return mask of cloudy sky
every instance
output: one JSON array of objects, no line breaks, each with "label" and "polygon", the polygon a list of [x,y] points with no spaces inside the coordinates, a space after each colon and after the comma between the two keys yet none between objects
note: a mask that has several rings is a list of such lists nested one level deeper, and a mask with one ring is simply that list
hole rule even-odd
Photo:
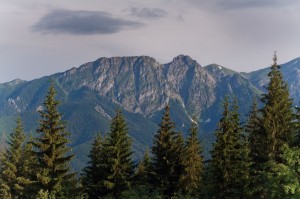
[{"label": "cloudy sky", "polygon": [[155,58],[161,63],[169,63],[176,55],[185,54],[190,56],[204,66],[214,62],[237,71],[252,71],[271,65],[273,52],[278,51],[279,63],[284,63],[300,56],[300,0],[142,0],[63,0],[44,0],[0,0],[0,82],[5,82],[18,78],[29,80],[69,69],[101,57],[147,55]]}]

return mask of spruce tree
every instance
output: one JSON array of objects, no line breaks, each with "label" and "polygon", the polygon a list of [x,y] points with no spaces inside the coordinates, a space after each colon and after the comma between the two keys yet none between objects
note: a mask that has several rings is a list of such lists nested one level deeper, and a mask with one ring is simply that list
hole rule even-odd
[{"label": "spruce tree", "polygon": [[251,158],[253,162],[261,162],[261,153],[264,153],[262,149],[263,146],[262,145],[263,139],[262,134],[261,119],[259,116],[259,112],[257,104],[256,98],[254,98],[252,108],[250,114],[249,114],[247,123],[245,127],[245,130],[247,134],[249,142],[250,153],[249,155]]},{"label": "spruce tree", "polygon": [[183,190],[181,184],[181,179],[184,173],[185,165],[185,155],[186,150],[185,141],[182,133],[181,132],[177,132],[175,138],[175,142],[174,153],[178,155],[175,157],[174,164],[175,165],[174,169],[174,173],[173,177],[174,185],[175,190],[174,191],[176,194]]},{"label": "spruce tree", "polygon": [[88,198],[92,199],[96,199],[100,196],[104,196],[107,192],[105,187],[104,186],[103,181],[107,178],[107,174],[105,170],[105,152],[103,146],[103,141],[101,138],[100,134],[98,134],[93,143],[88,157],[89,157],[89,161],[86,166],[83,170],[83,181],[82,183],[84,188],[84,192],[88,194]]},{"label": "spruce tree", "polygon": [[300,147],[300,107],[298,106],[296,106],[295,108],[296,112],[295,114],[294,129],[295,127],[294,131],[293,138],[293,144],[291,145],[298,147]]},{"label": "spruce tree", "polygon": [[249,173],[250,177],[249,182],[249,191],[253,197],[259,197],[262,187],[262,183],[263,179],[261,178],[259,173],[261,172],[261,163],[260,165],[261,159],[259,158],[263,157],[259,154],[263,153],[262,148],[262,144],[263,140],[261,130],[261,119],[259,116],[259,112],[257,104],[256,98],[254,98],[250,113],[249,113],[247,122],[245,126],[245,131],[247,136],[249,148],[249,159],[251,163]]},{"label": "spruce tree", "polygon": [[186,142],[186,149],[184,153],[183,160],[183,173],[180,180],[181,188],[182,189],[184,193],[192,194],[193,195],[198,194],[200,190],[202,187],[202,179],[204,167],[204,159],[202,155],[203,150],[198,138],[198,130],[197,123],[193,122],[192,123],[191,127],[189,131],[189,135]]},{"label": "spruce tree", "polygon": [[170,108],[167,104],[162,120],[159,126],[160,127],[154,137],[152,152],[153,156],[152,161],[152,166],[154,175],[153,178],[153,186],[156,187],[162,191],[162,194],[168,197],[172,197],[178,190],[179,180],[182,172],[181,168],[182,164],[181,156],[182,146],[182,139],[179,134],[175,131],[175,124],[171,121],[170,114]]},{"label": "spruce tree", "polygon": [[104,147],[107,153],[107,161],[106,165],[109,170],[107,174],[107,179],[104,180],[104,184],[106,187],[112,194],[114,198],[119,198],[122,192],[130,188],[131,186],[133,172],[132,151],[132,141],[128,134],[128,130],[127,125],[120,109],[116,110],[116,116],[112,120],[109,134],[108,135],[107,140],[104,145]]},{"label": "spruce tree", "polygon": [[287,84],[283,79],[283,76],[279,69],[281,68],[277,63],[277,57],[276,52],[273,59],[274,62],[268,75],[270,82],[267,87],[267,93],[263,96],[262,101],[265,104],[261,111],[262,111],[262,122],[264,134],[264,140],[265,140],[263,144],[264,148],[264,155],[265,161],[274,160],[277,162],[281,162],[280,156],[282,153],[281,149],[283,145],[287,144],[291,144],[293,140],[293,113],[292,100],[289,96],[289,92]]},{"label": "spruce tree", "polygon": [[23,131],[23,127],[22,122],[20,117],[16,120],[17,125],[13,132],[10,135],[8,143],[8,148],[4,152],[1,157],[1,166],[0,171],[1,171],[0,175],[1,181],[1,194],[3,198],[25,198],[24,190],[32,183],[30,179],[26,175],[26,159],[25,141],[26,137]]},{"label": "spruce tree", "polygon": [[28,198],[29,199],[34,198],[35,191],[34,187],[36,172],[35,168],[37,161],[36,157],[32,152],[33,146],[32,144],[33,138],[30,134],[28,140],[25,144],[25,147],[23,156],[24,162],[23,166],[22,171],[23,172],[25,177],[31,180],[31,182],[28,187],[27,185],[24,190],[24,198]]},{"label": "spruce tree", "polygon": [[151,161],[148,148],[147,148],[143,157],[143,158],[138,165],[135,172],[134,176],[134,180],[135,184],[139,185],[148,186],[149,186],[151,174]]},{"label": "spruce tree", "polygon": [[261,110],[262,114],[262,135],[261,152],[258,162],[253,163],[261,165],[261,171],[258,177],[263,180],[261,192],[259,198],[289,198],[294,194],[285,190],[291,186],[291,175],[287,174],[295,170],[295,167],[291,166],[291,162],[287,161],[289,158],[285,156],[292,151],[298,152],[292,148],[294,142],[293,123],[294,118],[292,107],[292,101],[290,98],[287,83],[283,80],[283,76],[279,69],[281,68],[277,64],[276,52],[273,59],[274,62],[268,75],[270,82],[267,88],[267,93],[263,96],[262,101],[265,104]]},{"label": "spruce tree", "polygon": [[40,111],[41,120],[40,121],[39,128],[37,129],[38,137],[36,137],[32,143],[33,147],[33,152],[35,155],[37,160],[36,169],[37,174],[36,179],[37,183],[36,184],[37,191],[42,190],[45,192],[48,192],[51,197],[57,196],[62,189],[63,181],[70,179],[70,175],[71,176],[75,174],[70,173],[70,161],[73,155],[69,155],[70,149],[67,145],[69,141],[67,137],[69,134],[66,130],[66,123],[62,120],[62,116],[58,110],[59,101],[55,100],[56,92],[54,88],[54,82],[52,82],[47,95],[44,102],[44,110]]},{"label": "spruce tree", "polygon": [[249,187],[250,183],[250,167],[252,163],[249,154],[250,154],[249,143],[247,137],[243,131],[243,130],[240,123],[240,119],[238,102],[237,98],[234,98],[232,106],[231,115],[231,120],[233,123],[234,134],[236,138],[236,142],[235,151],[235,155],[236,167],[236,171],[235,176],[236,174],[235,183],[236,183],[235,192],[238,198],[245,198],[243,199],[251,198],[251,191]]},{"label": "spruce tree", "polygon": [[241,130],[238,111],[237,101],[235,101],[233,107],[230,107],[230,103],[228,98],[225,98],[224,105],[223,116],[220,120],[216,134],[216,141],[213,148],[212,153],[211,151],[212,158],[210,166],[211,176],[211,180],[212,192],[213,198],[219,198],[217,199],[228,198],[248,198],[247,187],[247,181],[249,176],[248,171],[249,166],[248,153]]}]

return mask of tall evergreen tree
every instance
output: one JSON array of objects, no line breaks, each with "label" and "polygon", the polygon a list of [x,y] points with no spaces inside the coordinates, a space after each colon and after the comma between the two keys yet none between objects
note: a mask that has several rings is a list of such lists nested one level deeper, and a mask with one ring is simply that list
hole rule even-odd
[{"label": "tall evergreen tree", "polygon": [[185,165],[185,157],[186,147],[184,138],[182,133],[180,132],[178,132],[175,137],[175,142],[174,153],[178,155],[175,157],[174,164],[175,165],[174,169],[174,173],[173,177],[174,185],[175,190],[174,190],[176,194],[183,190],[181,184],[181,180],[184,173]]},{"label": "tall evergreen tree", "polygon": [[165,196],[170,197],[174,195],[178,191],[179,179],[182,173],[181,169],[182,161],[181,159],[182,155],[180,154],[182,150],[182,139],[179,134],[175,130],[175,124],[171,121],[170,114],[170,108],[167,104],[165,111],[162,121],[159,129],[154,137],[154,141],[152,149],[153,158],[152,159],[152,166],[154,175],[153,180],[153,185],[161,190]]},{"label": "tall evergreen tree", "polygon": [[33,146],[32,144],[33,138],[30,134],[28,140],[25,144],[25,149],[23,156],[24,162],[23,166],[22,171],[23,172],[25,177],[31,180],[31,182],[28,187],[27,185],[24,190],[24,194],[25,198],[31,199],[34,198],[33,194],[35,191],[34,186],[33,186],[35,182],[34,182],[36,174],[35,166],[36,166],[37,161],[36,157],[32,152]]},{"label": "tall evergreen tree", "polygon": [[264,153],[262,149],[263,146],[262,145],[263,139],[262,134],[261,119],[259,116],[259,112],[257,104],[256,98],[254,98],[252,108],[250,114],[249,114],[247,123],[245,127],[245,130],[247,134],[249,142],[250,153],[249,155],[254,162],[261,162],[261,153]]},{"label": "tall evergreen tree", "polygon": [[186,193],[194,195],[195,194],[200,191],[200,188],[202,188],[202,180],[204,165],[204,159],[202,155],[203,150],[198,138],[198,130],[197,123],[193,122],[192,123],[191,127],[189,131],[190,133],[188,139],[187,137],[186,145],[186,149],[184,153],[183,160],[183,173],[180,180],[181,182],[181,189]]},{"label": "tall evergreen tree", "polygon": [[26,137],[23,131],[23,127],[22,122],[20,117],[16,120],[17,125],[13,132],[10,135],[8,143],[8,147],[5,151],[1,158],[1,166],[0,171],[1,171],[0,175],[1,179],[1,196],[4,198],[25,198],[24,190],[31,184],[31,180],[26,175],[26,169],[27,165],[26,159],[25,141]]},{"label": "tall evergreen tree", "polygon": [[52,82],[47,95],[44,102],[44,110],[40,111],[41,118],[37,133],[40,135],[32,142],[33,146],[33,152],[37,158],[36,173],[37,171],[36,179],[37,183],[36,184],[37,191],[42,190],[49,193],[50,196],[55,196],[62,188],[62,184],[64,180],[68,180],[69,177],[74,174],[70,173],[70,161],[73,155],[69,155],[70,149],[67,145],[69,141],[67,137],[69,134],[66,130],[66,123],[62,121],[62,117],[58,110],[58,105],[61,103],[55,99],[56,92],[54,88],[54,82]]},{"label": "tall evergreen tree", "polygon": [[140,163],[138,165],[135,172],[134,176],[134,180],[135,184],[139,185],[143,185],[148,186],[150,182],[151,172],[151,161],[148,148],[146,150],[144,156]]},{"label": "tall evergreen tree", "polygon": [[270,83],[267,87],[267,93],[263,96],[262,101],[265,104],[261,111],[262,111],[262,121],[264,136],[265,143],[263,144],[264,148],[264,155],[265,161],[274,160],[277,162],[282,162],[280,157],[282,153],[281,149],[283,145],[292,143],[293,133],[293,114],[292,99],[290,99],[287,83],[283,80],[283,76],[279,69],[281,68],[277,63],[277,57],[276,52],[273,59],[274,63],[271,67],[271,72],[267,75],[270,79]]},{"label": "tall evergreen tree", "polygon": [[[258,163],[262,166],[262,171],[259,177],[263,180],[260,198],[290,198],[293,193],[285,192],[283,187],[290,186],[290,175],[286,175],[291,168],[286,160],[289,159],[284,155],[289,154],[285,152],[293,150],[291,147],[294,142],[293,131],[293,122],[294,118],[292,107],[292,99],[290,99],[287,83],[283,80],[283,76],[279,69],[281,68],[277,63],[277,56],[275,52],[273,60],[274,62],[268,75],[270,82],[267,88],[267,92],[262,99],[264,106],[261,110],[262,114],[262,138],[263,142],[261,144],[263,152],[260,155],[260,160]],[[284,175],[282,172],[285,170]]]},{"label": "tall evergreen tree", "polygon": [[117,110],[116,115],[112,120],[110,131],[108,135],[107,140],[104,145],[104,147],[107,152],[107,167],[109,170],[107,174],[107,179],[103,182],[107,189],[111,191],[114,198],[119,198],[122,192],[130,188],[132,179],[133,172],[132,151],[132,141],[128,134],[128,130],[127,125],[123,116],[121,110]]},{"label": "tall evergreen tree", "polygon": [[295,127],[294,131],[293,138],[293,144],[291,145],[298,147],[300,147],[300,107],[298,106],[295,107],[296,111],[295,116],[294,129]]},{"label": "tall evergreen tree", "polygon": [[248,117],[248,120],[245,126],[245,131],[247,135],[248,139],[249,147],[249,159],[251,163],[250,167],[249,192],[251,193],[252,197],[260,198],[261,194],[262,196],[263,184],[264,180],[261,175],[262,171],[262,164],[261,164],[263,160],[262,157],[263,157],[262,153],[264,153],[263,148],[263,141],[264,143],[262,131],[261,119],[257,103],[256,98],[254,98],[252,107],[250,113]]},{"label": "tall evergreen tree", "polygon": [[106,178],[107,177],[105,161],[105,152],[103,146],[103,141],[101,138],[100,134],[98,134],[92,145],[89,155],[89,161],[86,166],[83,170],[83,181],[82,183],[84,188],[84,192],[87,193],[89,198],[92,199],[96,199],[100,196],[104,196],[107,192],[103,182]]},{"label": "tall evergreen tree", "polygon": [[240,119],[238,101],[236,97],[233,102],[231,113],[231,120],[233,123],[234,134],[237,142],[235,147],[236,153],[235,151],[236,171],[236,177],[235,181],[236,185],[236,190],[235,192],[239,199],[240,198],[245,198],[243,199],[251,198],[251,190],[249,189],[250,181],[250,167],[252,163],[249,154],[250,154],[249,143],[247,137],[244,133],[240,123]]},{"label": "tall evergreen tree", "polygon": [[220,119],[219,126],[216,132],[216,141],[212,153],[211,167],[212,187],[212,192],[213,198],[219,198],[217,199],[228,198],[248,198],[247,188],[246,188],[249,175],[248,172],[249,163],[247,150],[241,130],[240,126],[238,110],[237,101],[235,101],[231,111],[229,99],[225,97],[224,106],[223,117]]}]

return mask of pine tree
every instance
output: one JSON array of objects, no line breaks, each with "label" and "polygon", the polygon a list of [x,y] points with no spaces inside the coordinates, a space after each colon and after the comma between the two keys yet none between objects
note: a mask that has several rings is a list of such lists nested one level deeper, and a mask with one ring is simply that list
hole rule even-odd
[{"label": "pine tree", "polygon": [[25,147],[23,156],[24,162],[22,169],[22,173],[23,172],[25,177],[31,180],[31,184],[30,182],[29,186],[26,186],[23,192],[25,197],[23,198],[27,198],[29,199],[34,198],[35,191],[34,186],[33,186],[35,182],[34,182],[36,174],[35,165],[36,167],[37,161],[36,156],[32,153],[33,147],[32,143],[33,139],[33,138],[30,134],[28,140],[25,144]]},{"label": "pine tree", "polygon": [[24,159],[25,151],[25,141],[26,137],[23,131],[23,127],[22,122],[20,117],[16,120],[17,125],[13,132],[10,135],[8,143],[8,149],[6,149],[4,153],[1,157],[1,166],[0,171],[1,171],[0,175],[1,179],[1,194],[3,198],[24,198],[24,192],[25,188],[31,184],[31,180],[27,177],[25,172],[26,164],[26,159]]},{"label": "pine tree", "polygon": [[105,152],[103,146],[103,141],[101,138],[100,134],[98,134],[92,145],[89,155],[89,161],[86,166],[83,170],[83,181],[82,183],[85,191],[84,192],[88,194],[88,197],[92,199],[96,199],[100,196],[107,194],[107,190],[104,186],[103,181],[107,178],[107,174],[105,164]]},{"label": "pine tree", "polygon": [[175,130],[175,124],[171,121],[170,114],[170,108],[167,104],[164,115],[160,124],[160,128],[159,129],[154,137],[154,143],[152,149],[153,158],[152,161],[152,166],[154,175],[153,178],[153,186],[158,188],[162,191],[164,196],[170,197],[174,195],[178,190],[179,179],[181,175],[182,171],[180,169],[182,162],[180,159],[181,157],[182,141],[179,134]]},{"label": "pine tree", "polygon": [[235,194],[236,194],[238,198],[245,198],[243,199],[251,198],[251,191],[249,187],[250,181],[250,167],[252,163],[249,154],[250,154],[249,143],[247,137],[243,132],[243,130],[240,124],[240,119],[238,101],[236,97],[233,102],[231,113],[231,120],[233,123],[234,134],[236,138],[235,155],[236,166],[235,181],[236,186],[235,187]]},{"label": "pine tree", "polygon": [[33,152],[35,155],[37,160],[36,171],[37,172],[36,179],[37,183],[36,184],[37,191],[44,190],[44,192],[48,192],[51,197],[57,195],[62,188],[63,181],[68,179],[71,175],[75,175],[70,172],[70,161],[73,156],[68,154],[71,149],[66,145],[70,142],[67,137],[69,134],[66,130],[66,123],[62,121],[62,117],[58,110],[58,105],[61,103],[55,99],[56,92],[54,88],[54,82],[52,82],[47,95],[45,99],[44,104],[45,110],[40,111],[41,118],[38,130],[37,128],[38,137],[36,137],[32,143],[33,147]]},{"label": "pine tree", "polygon": [[185,141],[182,133],[181,132],[177,132],[179,133],[176,133],[175,140],[174,153],[178,155],[175,156],[174,165],[175,165],[174,169],[174,173],[173,177],[172,177],[175,190],[174,191],[177,195],[182,189],[183,191],[181,184],[181,179],[184,173],[185,165],[185,155],[186,150]]},{"label": "pine tree", "polygon": [[139,185],[148,186],[149,186],[151,174],[151,161],[148,148],[146,150],[143,158],[141,161],[138,165],[135,172],[134,176],[134,180],[135,184]]},{"label": "pine tree", "polygon": [[128,130],[127,125],[123,116],[121,110],[116,110],[116,116],[112,120],[110,131],[108,135],[107,140],[104,145],[105,150],[107,151],[107,168],[109,168],[107,175],[107,179],[105,179],[104,184],[108,190],[110,190],[114,198],[119,198],[122,192],[130,188],[132,179],[133,172],[132,151],[132,141],[128,134]]},{"label": "pine tree", "polygon": [[261,123],[261,119],[259,116],[259,111],[257,106],[257,102],[255,98],[254,98],[253,102],[252,109],[248,117],[248,119],[247,123],[245,127],[245,130],[247,134],[249,142],[250,153],[249,155],[253,161],[254,162],[261,162],[261,160],[260,158],[262,157],[261,153],[264,153],[262,149],[262,141],[263,143],[262,133],[261,128],[262,130]]},{"label": "pine tree", "polygon": [[293,140],[293,144],[291,145],[300,147],[300,107],[298,106],[295,107],[296,111],[295,115],[294,118],[295,116],[294,126],[295,130],[294,128]]},{"label": "pine tree", "polygon": [[260,174],[262,171],[262,164],[261,166],[262,158],[262,153],[264,153],[263,148],[262,150],[263,144],[262,130],[261,123],[261,119],[259,116],[259,112],[257,104],[256,98],[254,98],[250,113],[249,114],[247,122],[245,126],[245,131],[247,135],[248,139],[249,149],[249,161],[251,162],[249,174],[250,174],[249,185],[249,191],[253,197],[255,197],[259,198],[261,194],[263,181]]},{"label": "pine tree", "polygon": [[289,92],[287,84],[283,79],[283,76],[279,69],[281,68],[277,63],[277,57],[276,52],[273,59],[274,63],[271,67],[271,71],[268,75],[270,82],[267,88],[267,93],[263,96],[262,101],[265,104],[261,111],[262,111],[262,122],[264,134],[265,143],[262,145],[265,146],[264,150],[264,155],[265,161],[274,160],[277,162],[281,162],[280,156],[282,153],[281,148],[284,144],[288,144],[292,143],[293,133],[293,119],[292,100],[289,96]]},{"label": "pine tree", "polygon": [[262,136],[261,151],[259,160],[253,164],[260,164],[262,168],[259,177],[263,182],[260,196],[257,198],[290,198],[294,193],[284,191],[287,187],[291,186],[290,181],[290,175],[286,175],[294,170],[287,159],[290,159],[284,156],[291,153],[286,153],[286,151],[298,151],[291,148],[294,142],[295,142],[293,132],[293,122],[294,118],[292,107],[292,100],[290,99],[287,84],[283,79],[283,75],[280,71],[280,66],[277,65],[277,57],[275,53],[273,60],[274,62],[271,67],[271,71],[268,75],[270,79],[270,82],[267,88],[267,93],[263,96],[262,101],[266,105],[261,109],[262,115]]},{"label": "pine tree", "polygon": [[186,149],[184,153],[183,164],[183,173],[180,180],[181,188],[183,192],[194,195],[198,193],[202,187],[202,179],[204,167],[204,159],[202,155],[203,150],[198,139],[198,130],[197,123],[193,122],[192,123],[191,127],[189,131],[190,133],[188,139],[187,137],[186,145]]},{"label": "pine tree", "polygon": [[222,199],[223,198],[248,198],[247,187],[247,181],[249,176],[248,171],[249,164],[247,146],[246,148],[240,126],[237,102],[236,99],[231,111],[229,100],[228,98],[225,98],[223,116],[219,122],[219,126],[216,132],[216,140],[212,153],[211,167],[210,171],[212,172],[211,176],[212,192],[214,198]]}]

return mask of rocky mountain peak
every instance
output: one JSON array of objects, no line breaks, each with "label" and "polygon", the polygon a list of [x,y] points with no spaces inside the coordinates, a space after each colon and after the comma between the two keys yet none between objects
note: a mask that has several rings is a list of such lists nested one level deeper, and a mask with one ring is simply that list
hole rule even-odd
[{"label": "rocky mountain peak", "polygon": [[219,80],[224,77],[229,76],[236,75],[236,74],[240,75],[241,74],[237,72],[229,69],[223,66],[216,64],[211,64],[204,67],[204,68],[206,71],[217,79]]},{"label": "rocky mountain peak", "polygon": [[200,64],[198,63],[190,57],[187,55],[181,55],[183,54],[176,56],[170,64],[175,63],[188,66],[193,66],[197,65],[200,66]]},{"label": "rocky mountain peak", "polygon": [[15,79],[7,83],[15,85],[25,82],[26,81],[18,78],[16,79]]}]

